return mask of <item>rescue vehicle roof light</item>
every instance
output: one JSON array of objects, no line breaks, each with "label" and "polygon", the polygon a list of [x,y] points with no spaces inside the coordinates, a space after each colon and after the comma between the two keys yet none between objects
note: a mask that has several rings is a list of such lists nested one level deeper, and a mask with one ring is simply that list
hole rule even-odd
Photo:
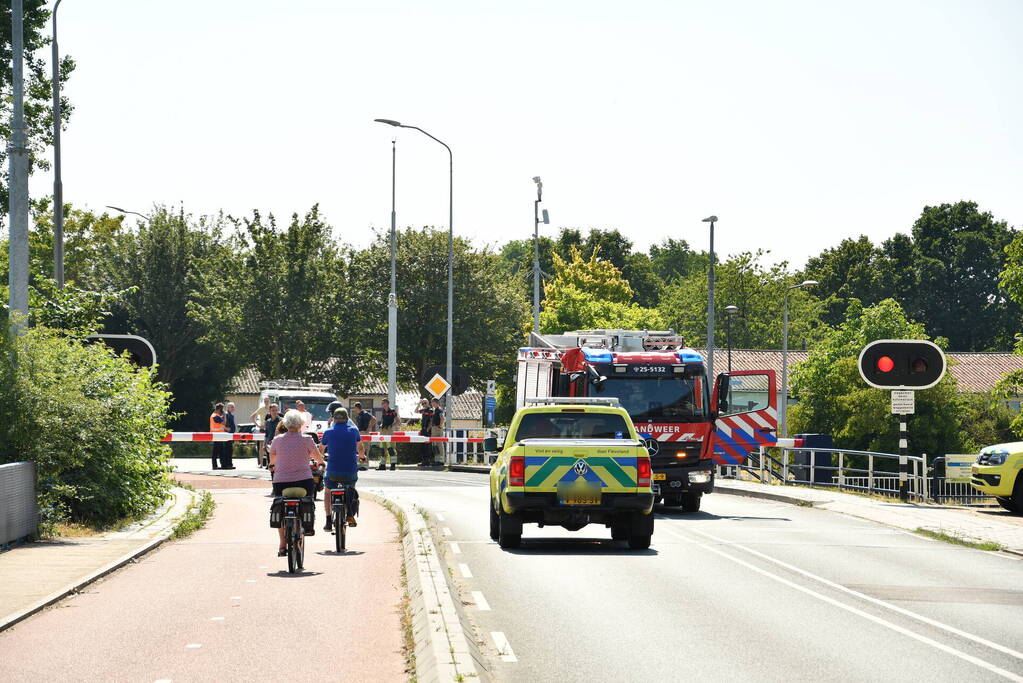
[{"label": "rescue vehicle roof light", "polygon": [[524,403],[538,405],[573,405],[596,406],[605,406],[618,407],[620,404],[618,397],[538,397],[534,398],[526,398]]}]

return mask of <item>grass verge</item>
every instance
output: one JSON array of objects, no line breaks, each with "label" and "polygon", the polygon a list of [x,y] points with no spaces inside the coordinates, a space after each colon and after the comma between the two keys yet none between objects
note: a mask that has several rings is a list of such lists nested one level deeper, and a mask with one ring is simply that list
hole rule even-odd
[{"label": "grass verge", "polygon": [[998,551],[1003,550],[1003,546],[995,542],[976,542],[968,540],[960,536],[955,535],[923,528],[917,528],[914,533],[933,539],[956,545],[987,551]]},{"label": "grass verge", "polygon": [[177,539],[186,537],[204,526],[214,510],[216,505],[209,491],[203,491],[197,499],[193,501],[180,522],[175,527],[172,538]]},{"label": "grass verge", "polygon": [[[403,644],[403,654],[405,661],[405,672],[410,683],[415,683],[417,679],[416,672],[415,645],[413,634],[413,622],[411,606],[411,598],[408,588],[408,579],[407,570],[403,555],[400,576],[402,592],[402,597],[398,605]],[[375,496],[374,500],[390,511],[396,519],[399,528],[397,542],[401,545],[409,532],[406,515],[402,509],[390,501],[380,496]]]}]

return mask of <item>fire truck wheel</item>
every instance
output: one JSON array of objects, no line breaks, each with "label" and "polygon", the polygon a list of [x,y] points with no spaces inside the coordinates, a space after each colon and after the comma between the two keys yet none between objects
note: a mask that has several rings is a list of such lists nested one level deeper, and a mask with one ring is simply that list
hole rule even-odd
[{"label": "fire truck wheel", "polygon": [[663,505],[670,507],[678,507],[682,505],[682,495],[664,495],[663,500]]},{"label": "fire truck wheel", "polygon": [[688,513],[691,512],[697,512],[700,510],[702,495],[701,493],[691,493],[689,494],[684,494],[681,498],[681,506],[683,511]]}]

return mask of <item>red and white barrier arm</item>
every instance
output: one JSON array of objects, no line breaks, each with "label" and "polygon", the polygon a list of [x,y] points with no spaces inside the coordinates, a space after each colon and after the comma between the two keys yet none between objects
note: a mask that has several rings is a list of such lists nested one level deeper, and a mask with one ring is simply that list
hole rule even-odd
[{"label": "red and white barrier arm", "polygon": [[[170,432],[161,441],[166,442],[226,442],[230,441],[253,442],[264,441],[264,433],[238,433],[214,432]],[[361,437],[363,442],[382,443],[386,442],[395,443],[482,443],[485,439],[477,437],[428,437],[409,432],[400,435],[366,434]],[[322,432],[317,435],[322,437]]]},{"label": "red and white barrier arm", "polygon": [[216,442],[239,441],[263,441],[264,437],[264,433],[238,433],[216,432],[170,432],[161,440],[164,442]]}]

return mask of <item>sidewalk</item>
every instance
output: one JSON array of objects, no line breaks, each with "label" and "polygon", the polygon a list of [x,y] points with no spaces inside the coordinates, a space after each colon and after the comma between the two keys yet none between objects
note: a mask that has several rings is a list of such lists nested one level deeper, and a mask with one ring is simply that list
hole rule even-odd
[{"label": "sidewalk", "polygon": [[727,479],[715,478],[715,492],[764,498],[799,504],[809,504],[817,508],[850,515],[909,531],[920,529],[940,532],[974,542],[995,542],[1014,554],[1023,555],[1023,518],[996,508],[970,508],[954,506],[891,502],[830,489],[814,489],[802,487],[773,485]]},{"label": "sidewalk", "polygon": [[149,517],[115,532],[92,537],[65,537],[20,545],[0,555],[0,632],[158,546],[171,535],[174,527],[192,503],[195,494],[187,489],[175,487],[171,491],[172,497]]}]

